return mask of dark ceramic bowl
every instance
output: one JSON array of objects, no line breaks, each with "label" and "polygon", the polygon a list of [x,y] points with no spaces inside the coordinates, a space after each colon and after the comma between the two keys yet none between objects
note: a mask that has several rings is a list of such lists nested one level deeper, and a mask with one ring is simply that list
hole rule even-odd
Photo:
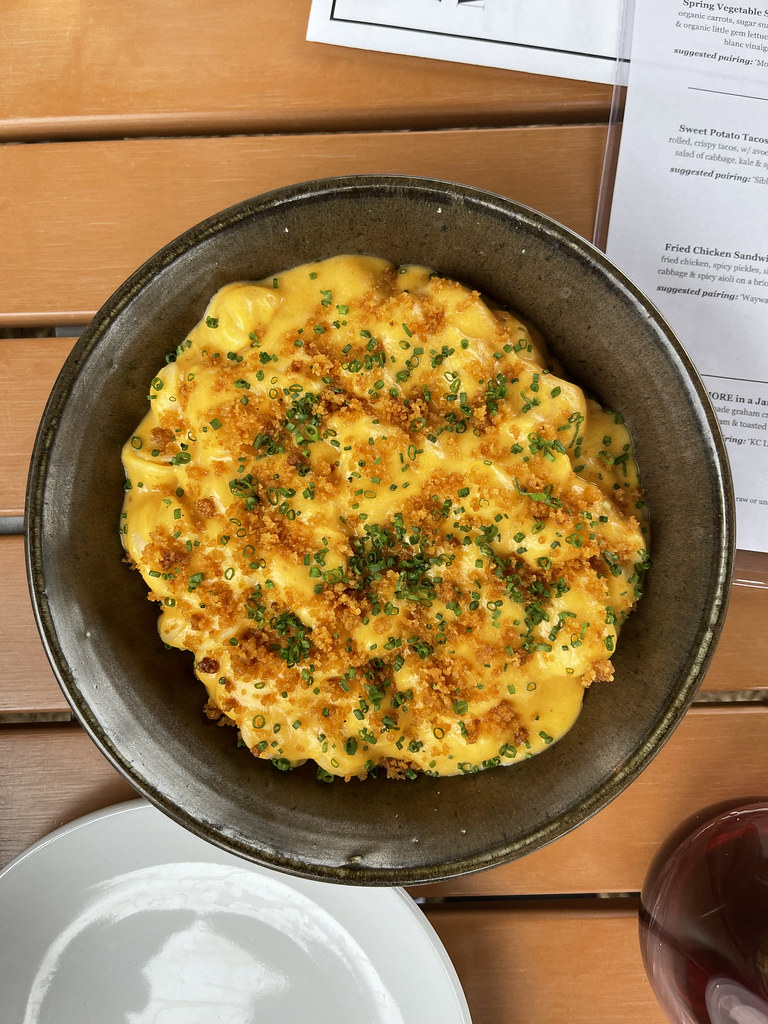
[{"label": "dark ceramic bowl", "polygon": [[[710,660],[727,604],[732,559],[734,520],[727,462],[715,415],[690,361],[655,308],[601,253],[560,225],[505,198],[441,181],[375,175],[327,180],[285,188],[237,205],[185,233],[148,261],[106,303],[75,346],[55,385],[37,437],[28,484],[26,516],[28,572],[37,621],[53,668],[77,716],[105,755],[151,802],[198,835],[256,862],[314,878],[361,884],[402,884],[436,880],[492,866],[530,852],[569,831],[604,806],[640,773],[680,721]],[[232,279],[261,279],[274,271],[340,253],[367,253],[431,266],[518,310],[541,329],[569,376],[606,405],[623,413],[632,434],[652,516],[652,562],[644,598],[621,633],[614,684],[592,687],[576,725],[562,741],[532,761],[467,777],[321,784],[310,767],[283,774],[235,747],[233,730],[216,728],[202,714],[203,690],[193,677],[191,655],[163,649],[141,577],[124,564],[117,530],[124,488],[120,448],[145,411],[148,380],[201,316],[213,292]]]}]

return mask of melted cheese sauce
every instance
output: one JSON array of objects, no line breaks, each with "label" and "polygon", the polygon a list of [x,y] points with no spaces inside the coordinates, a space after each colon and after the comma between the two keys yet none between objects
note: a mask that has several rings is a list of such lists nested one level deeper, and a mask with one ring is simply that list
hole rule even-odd
[{"label": "melted cheese sauce", "polygon": [[382,766],[393,777],[466,773],[531,757],[562,737],[579,714],[586,685],[612,679],[611,657],[620,625],[636,601],[647,558],[644,508],[629,437],[619,415],[605,411],[556,373],[535,333],[519,319],[487,305],[477,293],[418,266],[395,267],[375,257],[342,256],[287,271],[259,283],[235,283],[218,291],[200,322],[150,383],[148,412],[123,449],[127,491],[120,529],[124,546],[161,608],[159,631],[166,644],[195,652],[195,672],[208,691],[208,717],[232,720],[251,752],[285,770],[312,759],[321,779],[363,777]]}]

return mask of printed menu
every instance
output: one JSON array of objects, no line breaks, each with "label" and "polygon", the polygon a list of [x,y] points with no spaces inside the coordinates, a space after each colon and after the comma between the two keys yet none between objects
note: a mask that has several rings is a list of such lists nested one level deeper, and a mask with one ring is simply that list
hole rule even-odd
[{"label": "printed menu", "polygon": [[612,84],[616,77],[624,0],[515,0],[514,4],[506,0],[313,0],[307,30],[308,40],[362,48]]},{"label": "printed menu", "polygon": [[693,0],[642,0],[635,7],[626,107],[606,247],[607,254],[655,302],[694,361],[719,417],[733,472],[737,511],[737,544],[742,549],[768,551],[768,6],[764,0],[754,3]]}]

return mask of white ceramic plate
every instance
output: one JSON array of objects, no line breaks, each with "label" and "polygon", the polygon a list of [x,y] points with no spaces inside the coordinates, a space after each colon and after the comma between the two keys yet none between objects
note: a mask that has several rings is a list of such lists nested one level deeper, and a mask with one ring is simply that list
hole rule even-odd
[{"label": "white ceramic plate", "polygon": [[294,878],[245,862],[193,836],[143,800],[118,805],[75,821],[42,840],[0,872],[0,988],[3,1020],[27,1024],[255,1024],[264,1020],[282,1024],[416,1024],[471,1024],[462,988],[443,946],[422,913],[403,890],[352,887]]}]

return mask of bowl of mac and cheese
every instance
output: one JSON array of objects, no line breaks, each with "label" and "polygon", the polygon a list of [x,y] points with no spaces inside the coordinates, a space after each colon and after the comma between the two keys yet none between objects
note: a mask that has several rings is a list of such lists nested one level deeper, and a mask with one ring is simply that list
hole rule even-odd
[{"label": "bowl of mac and cheese", "polygon": [[732,494],[722,440],[704,389],[684,350],[654,307],[596,248],[538,212],[469,187],[427,179],[371,176],[305,182],[241,203],[185,233],[149,260],[107,302],[75,346],[54,389],[39,430],[28,486],[27,531],[30,586],[41,635],[64,692],[96,744],[137,789],[173,818],[217,845],[257,862],[318,879],[377,885],[427,882],[500,864],[559,837],[600,809],[641,772],[681,719],[709,662],[725,613],[733,550]]}]

